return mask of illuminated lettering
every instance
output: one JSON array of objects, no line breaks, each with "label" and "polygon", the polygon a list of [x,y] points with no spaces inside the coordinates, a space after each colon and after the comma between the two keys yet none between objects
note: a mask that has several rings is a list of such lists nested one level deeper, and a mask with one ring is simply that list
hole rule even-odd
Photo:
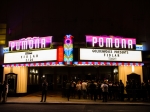
[{"label": "illuminated lettering", "polygon": [[44,37],[38,38],[40,37],[36,37],[30,38],[32,37],[24,38],[19,40],[13,41],[9,41],[9,45],[10,51],[18,50],[16,51],[21,50],[36,49],[50,47],[51,42],[52,44],[52,38],[51,40],[52,36],[46,36],[48,37]]},{"label": "illuminated lettering", "polygon": [[115,48],[119,48],[119,39],[115,39]]},{"label": "illuminated lettering", "polygon": [[124,39],[122,39],[122,48],[126,48],[126,40]]},{"label": "illuminated lettering", "polygon": [[136,43],[136,39],[132,38],[124,38],[120,37],[119,39],[119,37],[115,37],[111,36],[112,37],[106,36],[86,36],[86,39],[87,47],[99,47],[104,48],[102,47],[107,48],[115,48],[119,49],[117,48],[130,49],[135,49]]},{"label": "illuminated lettering", "polygon": [[106,47],[111,47],[112,49],[112,38],[106,38]]},{"label": "illuminated lettering", "polygon": [[92,45],[94,48],[95,44],[96,42],[97,44],[97,39],[98,38],[94,37],[92,39]]},{"label": "illuminated lettering", "polygon": [[11,44],[11,51],[13,51],[13,49],[15,46],[13,41]]},{"label": "illuminated lettering", "polygon": [[133,49],[132,40],[128,40],[128,48]]},{"label": "illuminated lettering", "polygon": [[99,47],[104,47],[104,45],[103,38],[99,38]]}]

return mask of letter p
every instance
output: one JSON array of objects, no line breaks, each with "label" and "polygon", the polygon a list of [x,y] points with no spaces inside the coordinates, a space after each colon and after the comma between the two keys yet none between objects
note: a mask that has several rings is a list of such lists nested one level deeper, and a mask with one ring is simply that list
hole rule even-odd
[{"label": "letter p", "polygon": [[96,46],[95,45],[96,42],[97,44],[97,39],[98,38],[94,37],[92,39],[92,47]]},{"label": "letter p", "polygon": [[14,42],[11,42],[11,51],[13,51],[13,49],[15,46]]}]

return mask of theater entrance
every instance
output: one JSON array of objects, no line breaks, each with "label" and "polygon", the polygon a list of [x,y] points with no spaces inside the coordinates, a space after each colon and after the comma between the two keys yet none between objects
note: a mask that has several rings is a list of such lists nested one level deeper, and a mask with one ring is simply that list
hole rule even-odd
[{"label": "theater entrance", "polygon": [[63,67],[29,67],[28,84],[28,91],[39,91],[41,88],[42,83],[43,79],[46,79],[49,84],[48,90],[49,89],[51,91],[61,91],[62,89],[65,85],[64,86],[66,80],[72,81],[72,80],[77,82],[78,80],[82,81],[83,80],[97,80],[103,81],[104,79],[108,79],[109,81],[113,81],[115,80],[115,76],[117,76],[116,72],[115,74],[113,69],[118,67],[110,66],[73,66],[71,67],[65,66]]}]

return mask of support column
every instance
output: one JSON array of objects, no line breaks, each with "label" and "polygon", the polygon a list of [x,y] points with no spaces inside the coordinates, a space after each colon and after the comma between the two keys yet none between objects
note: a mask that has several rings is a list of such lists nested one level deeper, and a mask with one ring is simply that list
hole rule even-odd
[{"label": "support column", "polygon": [[[16,93],[27,93],[27,81],[28,71],[28,67],[12,67],[12,69],[13,73],[17,74],[17,86]],[[11,68],[9,67],[4,67],[3,80],[4,82],[5,78],[5,74],[7,74],[11,72]]]}]

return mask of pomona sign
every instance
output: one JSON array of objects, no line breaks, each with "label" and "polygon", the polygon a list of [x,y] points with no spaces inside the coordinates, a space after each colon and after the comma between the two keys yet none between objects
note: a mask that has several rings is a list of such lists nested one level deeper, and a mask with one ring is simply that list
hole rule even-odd
[{"label": "pomona sign", "polygon": [[32,37],[34,38],[31,37],[25,38],[18,40],[13,41],[9,41],[9,51],[13,51],[26,50],[35,49],[46,48],[50,47],[50,46],[52,42],[52,36],[48,36],[46,37]]},{"label": "pomona sign", "polygon": [[135,49],[136,47],[136,39],[134,38],[124,38],[116,36],[86,36],[86,41],[87,47],[94,47],[105,48],[109,48],[124,49]]}]

